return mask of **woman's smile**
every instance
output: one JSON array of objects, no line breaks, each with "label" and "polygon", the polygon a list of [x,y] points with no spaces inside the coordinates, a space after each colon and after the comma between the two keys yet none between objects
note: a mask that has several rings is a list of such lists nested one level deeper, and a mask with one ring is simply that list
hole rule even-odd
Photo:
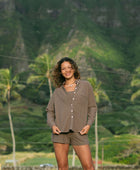
[{"label": "woman's smile", "polygon": [[66,61],[62,63],[61,66],[61,72],[64,77],[64,78],[69,79],[73,78],[74,76],[74,70],[69,62]]}]

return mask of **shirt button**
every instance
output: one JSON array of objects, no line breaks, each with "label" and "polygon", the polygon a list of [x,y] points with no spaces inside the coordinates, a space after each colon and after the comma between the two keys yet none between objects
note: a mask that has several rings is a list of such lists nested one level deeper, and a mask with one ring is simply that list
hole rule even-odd
[{"label": "shirt button", "polygon": [[75,98],[72,99],[75,100]]},{"label": "shirt button", "polygon": [[73,110],[70,111],[73,112]]},{"label": "shirt button", "polygon": [[73,116],[70,117],[73,118]]}]

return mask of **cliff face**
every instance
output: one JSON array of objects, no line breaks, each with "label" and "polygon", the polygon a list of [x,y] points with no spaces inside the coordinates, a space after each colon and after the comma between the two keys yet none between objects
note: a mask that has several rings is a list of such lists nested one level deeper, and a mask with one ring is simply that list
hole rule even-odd
[{"label": "cliff face", "polygon": [[26,54],[26,49],[23,36],[22,35],[22,31],[21,25],[19,21],[16,16],[17,11],[16,10],[15,0],[0,0],[0,16],[1,20],[0,35],[1,39],[0,46],[1,44],[0,53],[1,61],[0,66],[3,67],[7,67],[11,66],[13,67],[15,72],[19,72],[27,70],[28,64],[27,60],[28,58]]},{"label": "cliff face", "polygon": [[16,70],[14,71],[19,72],[23,72],[27,70],[28,68],[28,57],[26,53],[26,49],[23,37],[22,36],[21,30],[19,27],[18,31],[15,44],[13,50],[13,52],[12,53],[15,58],[14,62],[13,63],[14,68],[16,68]]},{"label": "cliff face", "polygon": [[15,4],[14,0],[0,0],[0,12],[6,12],[4,13],[8,14],[8,16],[12,14],[15,10]]},{"label": "cliff face", "polygon": [[[109,46],[104,48],[102,42],[110,44],[110,49],[112,48],[121,53],[121,58],[128,59],[126,60],[130,63],[133,56],[134,61],[134,65],[139,62],[138,56],[139,50],[139,27],[140,21],[139,4],[139,0],[124,0],[120,1],[116,0],[88,0],[86,1],[62,0],[59,4],[57,0],[37,1],[29,0],[0,0],[0,49],[0,56],[1,58],[0,67],[8,67],[12,64],[14,66],[16,71],[20,72],[27,69],[29,60],[35,58],[38,54],[49,50],[50,54],[61,57],[63,53],[62,48],[71,49],[71,53],[76,47],[80,52],[80,45],[84,39],[88,36],[90,40],[86,46],[88,48],[92,51],[92,57],[100,60],[100,56],[106,54],[106,48],[109,50]],[[72,47],[71,41],[76,38],[78,38],[79,46]],[[70,50],[67,50],[64,55],[71,55]],[[78,33],[84,37],[79,38],[74,35]],[[86,48],[83,55],[79,54],[84,57],[87,55]],[[106,60],[112,56],[108,53],[108,57],[105,56]],[[16,61],[19,64],[15,64],[15,59]],[[96,55],[93,56],[93,51]],[[88,59],[82,59],[86,61]],[[98,48],[93,47],[94,45]]]}]

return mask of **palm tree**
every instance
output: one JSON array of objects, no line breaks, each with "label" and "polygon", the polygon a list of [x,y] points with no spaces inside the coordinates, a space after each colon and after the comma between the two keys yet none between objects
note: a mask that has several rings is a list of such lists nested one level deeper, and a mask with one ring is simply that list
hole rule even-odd
[{"label": "palm tree", "polygon": [[94,76],[94,78],[88,78],[88,80],[90,83],[92,85],[95,97],[97,103],[100,103],[100,98],[103,97],[101,98],[105,101],[109,101],[109,97],[108,96],[105,92],[101,87],[102,82],[101,84],[100,80],[98,83],[97,80]]},{"label": "palm tree", "polygon": [[50,98],[52,95],[52,88],[51,84],[50,71],[50,67],[49,56],[46,54],[42,54],[44,55],[39,56],[35,59],[35,63],[34,64],[30,64],[29,66],[34,73],[31,75],[29,77],[27,81],[27,83],[30,83],[35,81],[40,82],[39,86],[38,86],[39,88],[48,81],[50,94]]},{"label": "palm tree", "polygon": [[[102,99],[108,101],[109,101],[109,97],[108,96],[105,92],[101,87],[101,82],[97,82],[97,79],[95,78],[88,78],[88,80],[92,86],[93,88],[93,90],[97,104],[100,102],[100,97],[104,98]],[[98,115],[96,111],[95,126],[95,140],[96,148],[95,163],[95,170],[98,170],[98,127],[97,129],[98,125]]]},{"label": "palm tree", "polygon": [[19,93],[18,94],[17,90],[22,90],[25,86],[21,84],[18,83],[19,79],[17,75],[15,76],[12,75],[12,70],[10,69],[1,69],[0,72],[0,89],[2,96],[2,98],[3,102],[7,102],[8,104],[8,114],[10,126],[12,139],[13,149],[13,164],[15,168],[16,166],[16,158],[15,154],[16,148],[15,138],[13,124],[11,116],[11,112],[10,99],[12,97],[16,99],[21,97]]},{"label": "palm tree", "polygon": [[131,99],[132,102],[138,97],[140,96],[140,66],[138,67],[137,67],[135,71],[137,73],[135,74],[134,75],[131,82],[131,86],[133,87],[137,87],[139,89],[137,91],[132,94]]}]

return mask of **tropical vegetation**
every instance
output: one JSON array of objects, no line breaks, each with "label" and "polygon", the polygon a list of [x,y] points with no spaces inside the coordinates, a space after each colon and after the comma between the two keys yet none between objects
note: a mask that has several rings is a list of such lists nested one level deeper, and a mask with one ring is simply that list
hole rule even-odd
[{"label": "tropical vegetation", "polygon": [[[14,141],[11,137],[8,114],[10,112],[15,137],[16,153],[23,152],[34,152],[39,153],[44,152],[47,154],[53,152],[53,147],[51,141],[51,130],[46,124],[46,107],[50,98],[51,92],[51,87],[53,93],[54,88],[50,79],[51,69],[60,58],[67,56],[73,58],[78,64],[82,79],[89,80],[92,85],[98,105],[98,134],[99,158],[112,163],[135,164],[139,164],[140,156],[139,141],[140,131],[140,94],[139,90],[140,86],[140,56],[139,58],[140,49],[139,8],[138,10],[139,1],[121,0],[123,1],[101,0],[72,1],[66,0],[44,0],[38,1],[30,0],[16,0],[7,2],[2,0],[0,4],[0,73],[0,150],[1,156],[7,156],[13,152]],[[94,124],[89,132],[89,140],[93,158],[95,158],[95,131]],[[26,166],[30,162],[36,162],[37,158],[28,162],[23,161]],[[70,148],[70,157],[72,152]],[[8,101],[8,93],[10,97]],[[17,100],[20,96],[21,100]],[[12,108],[8,113],[9,108]],[[13,69],[10,69],[11,65]]]},{"label": "tropical vegetation", "polygon": [[23,84],[19,84],[18,80],[18,76],[17,75],[15,76],[12,75],[12,69],[1,69],[0,72],[0,91],[2,95],[2,102],[7,102],[8,106],[8,114],[10,126],[12,139],[13,149],[13,163],[15,168],[16,164],[16,154],[15,156],[16,146],[15,137],[13,124],[11,114],[11,109],[10,100],[12,96],[15,99],[19,99],[21,97],[19,93],[18,94],[18,90],[22,90],[25,86]]}]

